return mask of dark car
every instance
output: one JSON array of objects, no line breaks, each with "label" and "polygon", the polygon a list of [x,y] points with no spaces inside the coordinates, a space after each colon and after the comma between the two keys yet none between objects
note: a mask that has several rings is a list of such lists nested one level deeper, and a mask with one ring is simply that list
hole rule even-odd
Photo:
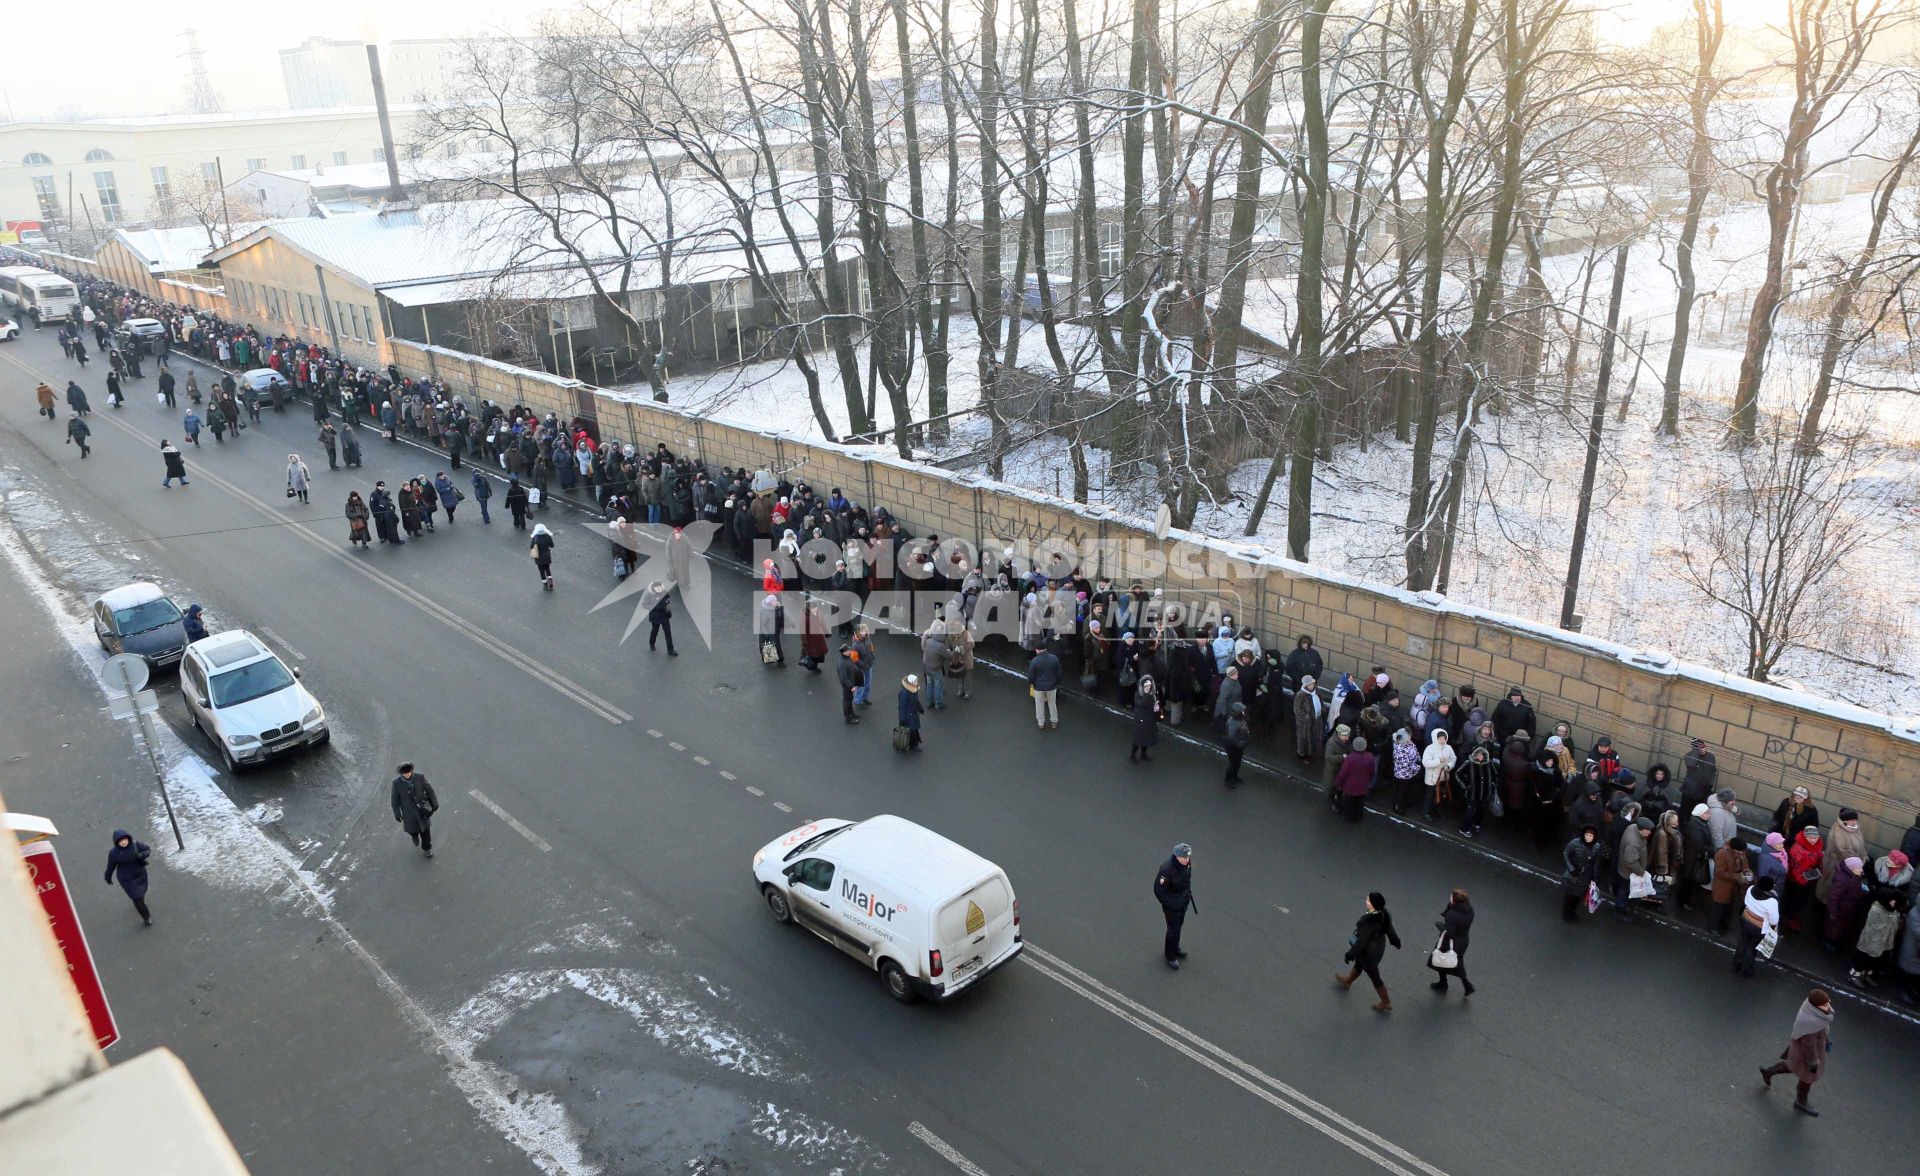
[{"label": "dark car", "polygon": [[271,394],[276,388],[291,390],[291,383],[278,371],[271,368],[258,368],[245,371],[241,378],[241,383],[259,393]]},{"label": "dark car", "polygon": [[187,642],[183,613],[156,584],[137,582],[108,591],[96,601],[93,611],[93,626],[101,646],[110,654],[127,653],[141,656],[153,667],[178,665]]}]

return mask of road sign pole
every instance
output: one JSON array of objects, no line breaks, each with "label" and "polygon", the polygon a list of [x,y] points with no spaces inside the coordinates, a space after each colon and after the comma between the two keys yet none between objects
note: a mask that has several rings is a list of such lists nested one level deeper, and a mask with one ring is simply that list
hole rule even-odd
[{"label": "road sign pole", "polygon": [[157,756],[153,747],[154,737],[151,728],[152,719],[150,714],[142,713],[137,716],[140,732],[169,821],[176,839],[177,850],[184,851],[184,842],[178,825],[164,778],[157,762]]},{"label": "road sign pole", "polygon": [[109,657],[104,677],[118,684],[124,693],[127,714],[118,717],[135,717],[144,746],[179,850],[184,850],[184,843],[154,748],[155,734],[151,727],[151,712],[155,704],[149,691],[144,705],[140,696],[148,678],[148,670],[145,662],[136,656],[123,653]]}]

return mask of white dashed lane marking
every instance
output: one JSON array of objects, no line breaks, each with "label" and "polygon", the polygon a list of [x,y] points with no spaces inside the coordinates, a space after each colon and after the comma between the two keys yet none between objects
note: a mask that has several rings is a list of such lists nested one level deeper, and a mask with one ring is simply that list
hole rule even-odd
[{"label": "white dashed lane marking", "polygon": [[705,757],[696,755],[692,758],[696,764],[703,766],[710,766],[711,761]]},{"label": "white dashed lane marking", "polygon": [[773,803],[774,807],[784,812],[792,812],[791,806],[777,801]]},{"label": "white dashed lane marking", "polygon": [[764,797],[764,792],[759,788],[751,786],[746,786],[746,791],[757,797]]},{"label": "white dashed lane marking", "polygon": [[718,774],[724,779],[730,781],[737,781],[737,776],[730,772],[725,770],[720,770]]},{"label": "white dashed lane marking", "polygon": [[986,1172],[918,1121],[909,1124],[909,1132],[967,1176],[987,1176]]},{"label": "white dashed lane marking", "polygon": [[550,844],[513,816],[479,790],[470,789],[469,794],[542,852],[550,852],[552,848]]},{"label": "white dashed lane marking", "polygon": [[669,741],[669,747],[677,752],[684,752],[686,749],[686,745],[673,741]]}]

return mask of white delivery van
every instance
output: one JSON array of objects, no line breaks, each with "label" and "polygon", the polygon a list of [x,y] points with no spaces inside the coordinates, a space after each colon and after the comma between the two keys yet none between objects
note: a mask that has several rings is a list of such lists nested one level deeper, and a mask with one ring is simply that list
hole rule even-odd
[{"label": "white delivery van", "polygon": [[1018,901],[1003,869],[917,823],[886,814],[859,822],[828,818],[807,823],[761,848],[753,857],[753,874],[772,915],[781,923],[797,923],[878,972],[895,1000],[948,999],[1016,957],[1023,947]]}]

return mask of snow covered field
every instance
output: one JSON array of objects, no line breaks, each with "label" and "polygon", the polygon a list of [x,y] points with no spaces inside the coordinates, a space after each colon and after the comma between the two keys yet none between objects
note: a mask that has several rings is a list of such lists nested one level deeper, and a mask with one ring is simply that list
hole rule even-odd
[{"label": "snow covered field", "polygon": [[[1695,255],[1701,296],[1686,371],[1681,437],[1655,435],[1673,301],[1671,224],[1661,224],[1633,244],[1621,320],[1642,360],[1619,354],[1579,599],[1585,633],[1663,650],[1712,668],[1737,673],[1744,667],[1744,630],[1734,615],[1703,600],[1680,574],[1678,557],[1692,513],[1706,491],[1730,479],[1736,460],[1722,442],[1740,362],[1744,309],[1760,279],[1766,241],[1762,206],[1747,204],[1709,211]],[[1484,419],[1449,592],[1457,599],[1538,621],[1557,622],[1582,467],[1595,352],[1589,337],[1570,409],[1552,401]],[[1920,519],[1920,394],[1856,393],[1837,396],[1835,415],[1874,437],[1873,458],[1862,472],[1882,535],[1845,572],[1854,612],[1813,647],[1793,651],[1780,664],[1775,677],[1820,695],[1895,715],[1920,712],[1920,580],[1886,570],[1906,566]],[[1406,572],[1397,545],[1410,475],[1411,449],[1388,430],[1340,447],[1317,474],[1312,561],[1332,570],[1398,585]],[[774,362],[674,380],[672,401],[704,415],[811,437],[820,436],[797,370]],[[1869,195],[1806,206],[1793,243],[1801,273],[1819,273],[1829,257],[1849,255],[1865,235]],[[1766,411],[1796,414],[1813,369],[1803,325],[1785,317],[1762,396]],[[1039,436],[1007,456],[1006,480],[1049,493],[1072,490],[1064,439]],[[1237,539],[1266,467],[1261,460],[1243,463],[1228,479],[1233,496],[1201,509],[1194,530]],[[1152,483],[1131,470],[1111,471],[1105,452],[1089,451],[1094,501],[1146,518],[1155,508]],[[978,403],[972,324],[955,320],[949,411]],[[1575,304],[1588,257],[1573,254],[1547,259],[1547,279],[1561,305]],[[957,419],[952,443],[928,459],[964,458],[987,440],[984,416]],[[1259,538],[1280,551],[1288,524],[1282,495],[1264,517]],[[845,407],[831,363],[822,368],[823,395],[838,432],[845,429]],[[1602,319],[1612,257],[1596,260],[1588,317]],[[1024,364],[1044,367],[1048,362],[1039,327],[1028,322],[1020,349]],[[920,368],[911,398],[915,417],[926,416],[924,368]],[[1249,298],[1286,299],[1291,281],[1278,280]],[[882,425],[892,420],[883,397],[876,410]],[[1876,373],[1878,382],[1903,383],[1898,373]],[[1632,388],[1624,420],[1617,407]],[[984,459],[961,467],[983,472]]]}]

